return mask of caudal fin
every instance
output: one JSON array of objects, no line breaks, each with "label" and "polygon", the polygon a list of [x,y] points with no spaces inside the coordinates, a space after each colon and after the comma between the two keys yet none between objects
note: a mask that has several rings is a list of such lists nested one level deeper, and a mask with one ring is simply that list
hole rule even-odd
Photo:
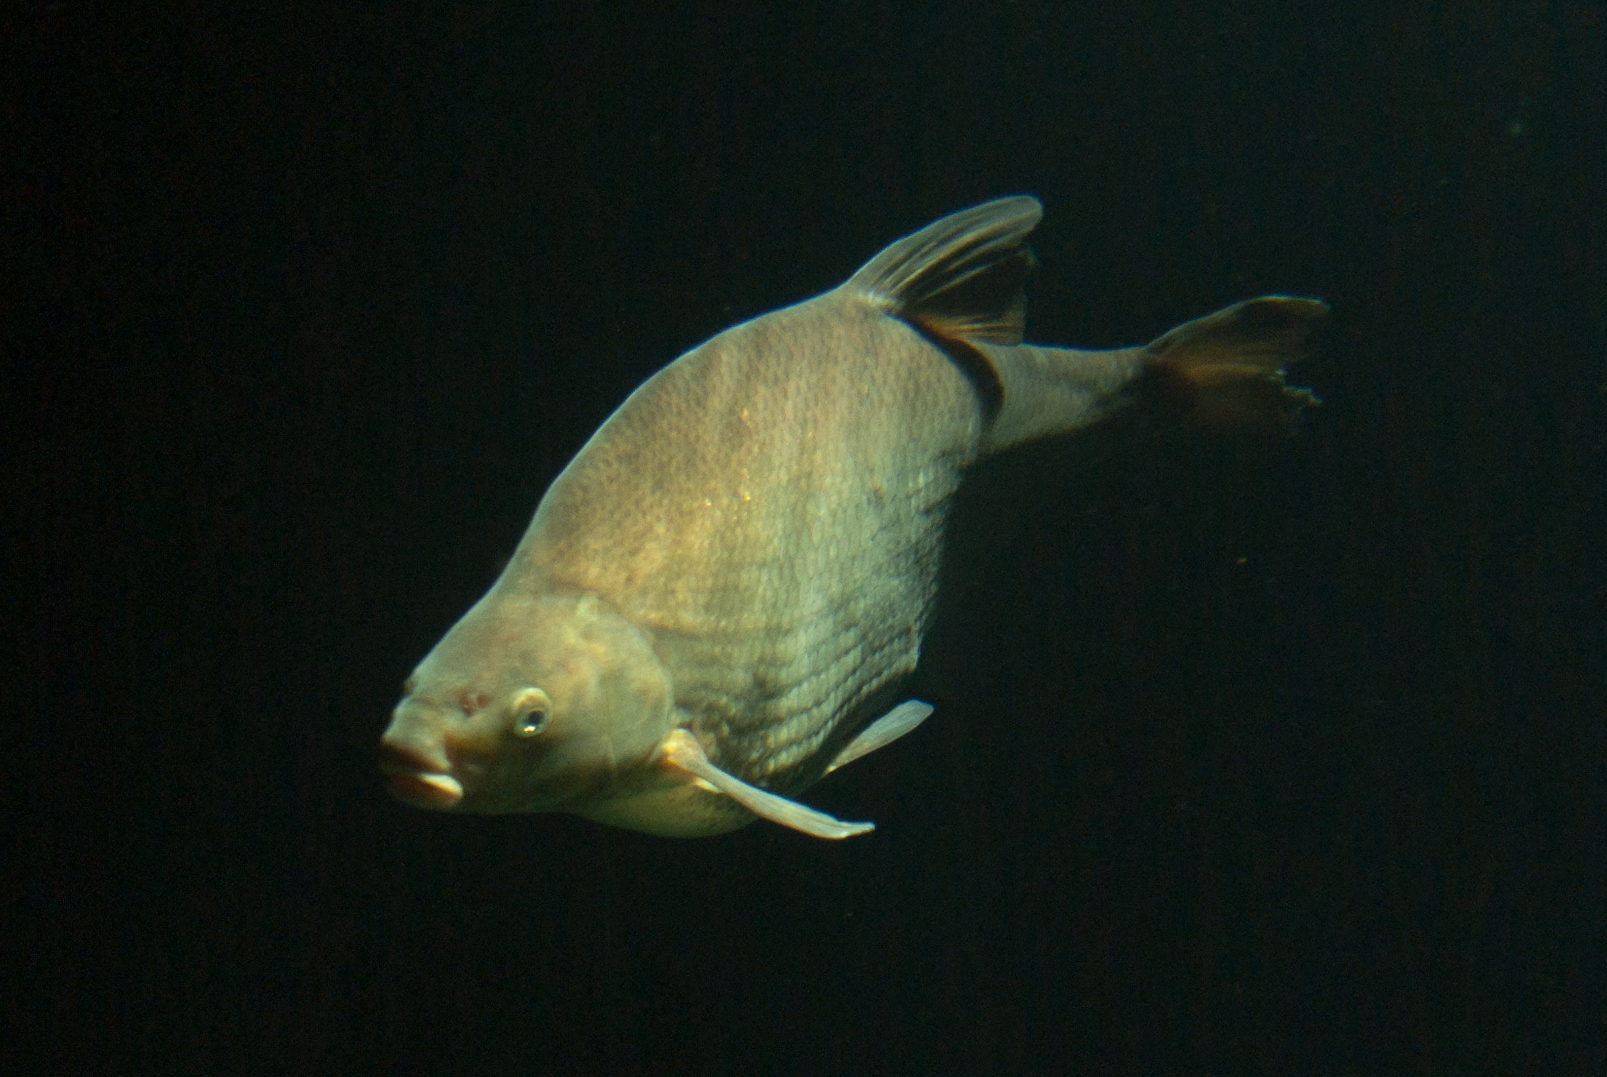
[{"label": "caudal fin", "polygon": [[1195,420],[1208,425],[1244,425],[1293,429],[1302,411],[1321,402],[1311,390],[1286,384],[1286,370],[1304,358],[1311,333],[1327,318],[1328,306],[1319,300],[1286,296],[1265,296],[1248,300],[1178,326],[1149,344],[1149,371],[1165,395],[1184,406]]}]

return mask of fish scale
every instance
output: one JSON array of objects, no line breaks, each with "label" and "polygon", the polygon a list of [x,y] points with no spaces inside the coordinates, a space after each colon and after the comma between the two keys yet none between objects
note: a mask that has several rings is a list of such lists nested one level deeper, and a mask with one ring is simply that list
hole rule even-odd
[{"label": "fish scale", "polygon": [[686,837],[719,833],[761,817],[825,838],[867,832],[788,799],[831,770],[909,733],[932,709],[910,700],[877,717],[915,666],[935,602],[948,508],[970,465],[984,455],[1093,424],[1140,397],[1145,384],[1208,421],[1285,426],[1316,398],[1284,384],[1283,371],[1327,309],[1317,300],[1263,296],[1182,325],[1144,347],[1092,352],[1022,343],[1024,277],[1034,262],[1024,240],[1042,214],[1036,199],[1016,196],[955,213],[886,248],[838,289],[722,331],[649,378],[604,423],[549,488],[505,572],[414,670],[381,743],[396,795],[418,806],[459,811],[565,811],[653,833]]},{"label": "fish scale", "polygon": [[[653,490],[657,475],[623,485],[607,503],[591,499],[581,506],[588,546],[544,549],[540,555],[555,578],[606,598],[641,624],[700,645],[658,647],[694,731],[710,734],[709,755],[746,780],[785,785],[784,772],[810,762],[810,752],[869,695],[916,664],[910,625],[924,626],[936,579],[936,533],[965,461],[964,444],[980,420],[979,401],[962,373],[905,325],[853,307],[850,296],[791,310],[755,330],[742,325],[710,342],[708,360],[670,368],[643,388],[672,400],[661,412],[678,417],[683,385],[704,385],[708,411],[748,414],[735,462],[759,488],[790,494],[789,512],[746,528],[742,519],[752,505],[731,488],[732,458],[700,447],[674,479],[679,498]],[[600,574],[590,546],[605,534],[616,548],[636,542],[640,517],[613,512],[616,504],[646,505],[656,499],[687,507],[669,525],[685,536],[686,566],[670,559],[656,576]],[[594,472],[578,471],[575,486],[620,482],[616,457],[630,457],[656,442],[658,431],[627,406],[598,433],[598,439],[622,431]],[[818,332],[810,322],[851,340],[804,365],[781,328],[800,335]],[[761,709],[753,674],[760,672],[779,688]],[[738,567],[739,587],[705,574],[710,565]],[[775,555],[775,544],[801,532],[813,540]],[[935,441],[935,454],[909,456],[904,446]],[[706,512],[728,528],[716,536],[697,516]],[[884,585],[871,598],[855,582],[866,578]],[[933,402],[913,412],[899,405],[919,395]],[[749,624],[754,606],[770,612],[763,625]],[[934,423],[939,407],[951,413]]]}]

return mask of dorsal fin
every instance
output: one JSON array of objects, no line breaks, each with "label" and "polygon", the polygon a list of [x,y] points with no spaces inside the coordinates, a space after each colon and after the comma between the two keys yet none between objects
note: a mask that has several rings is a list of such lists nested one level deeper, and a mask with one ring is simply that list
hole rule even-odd
[{"label": "dorsal fin", "polygon": [[1033,196],[1013,196],[984,203],[947,216],[887,247],[851,277],[847,285],[887,311],[938,338],[969,343],[1019,344],[1023,338],[1025,307],[1023,283],[1036,261],[1024,240],[1042,218],[1042,206]]}]

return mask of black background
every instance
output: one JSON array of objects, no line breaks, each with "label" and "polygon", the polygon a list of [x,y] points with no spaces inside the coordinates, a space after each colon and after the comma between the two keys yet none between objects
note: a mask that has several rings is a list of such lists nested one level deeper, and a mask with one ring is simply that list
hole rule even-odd
[{"label": "black background", "polygon": [[[877,4],[792,5],[185,5],[91,13],[79,4],[16,5],[8,19],[5,326],[15,442],[16,634],[21,825],[8,872],[6,947],[29,968],[11,984],[5,1071],[80,1073],[1564,1073],[1607,1064],[1607,1007],[1592,983],[1607,959],[1607,732],[1602,723],[1607,331],[1607,14],[1600,3]],[[1028,336],[1085,347],[1137,342],[1230,301],[1272,290],[1325,296],[1336,311],[1320,358],[1303,373],[1327,401],[1295,440],[1208,439],[1141,422],[1110,444],[1042,448],[990,471],[1015,511],[952,593],[917,687],[938,709],[917,735],[825,782],[810,799],[879,830],[839,845],[760,825],[712,841],[664,841],[561,817],[443,818],[393,804],[374,770],[374,742],[409,668],[494,578],[548,481],[630,387],[724,325],[833,286],[889,240],[970,202],[1021,190],[1045,200]]]}]

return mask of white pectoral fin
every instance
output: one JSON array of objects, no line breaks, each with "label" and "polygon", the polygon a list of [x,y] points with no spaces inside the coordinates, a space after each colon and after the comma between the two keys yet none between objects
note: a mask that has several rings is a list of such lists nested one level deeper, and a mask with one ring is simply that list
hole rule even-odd
[{"label": "white pectoral fin", "polygon": [[713,765],[691,733],[683,729],[676,729],[663,741],[662,750],[666,760],[710,785],[758,816],[813,836],[828,839],[840,839],[868,832],[875,828],[872,823],[849,823],[748,784]]},{"label": "white pectoral fin", "polygon": [[867,727],[836,756],[826,769],[827,774],[900,738],[920,725],[934,711],[931,705],[918,700],[907,700]]}]

